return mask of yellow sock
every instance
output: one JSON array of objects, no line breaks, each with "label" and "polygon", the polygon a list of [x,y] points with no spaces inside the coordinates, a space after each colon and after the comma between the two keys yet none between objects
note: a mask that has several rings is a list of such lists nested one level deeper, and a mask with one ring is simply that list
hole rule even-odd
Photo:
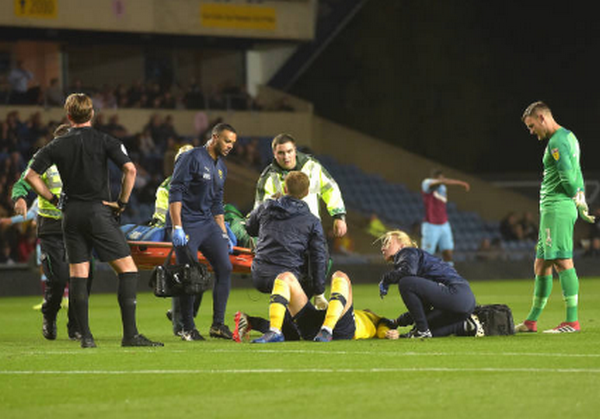
[{"label": "yellow sock", "polygon": [[342,277],[333,277],[331,285],[331,296],[325,317],[323,327],[327,328],[332,331],[337,323],[342,314],[349,295],[349,285],[347,280]]},{"label": "yellow sock", "polygon": [[289,285],[284,281],[277,278],[274,282],[272,293],[270,299],[269,311],[270,325],[271,329],[281,330],[285,315],[290,298],[290,292]]}]

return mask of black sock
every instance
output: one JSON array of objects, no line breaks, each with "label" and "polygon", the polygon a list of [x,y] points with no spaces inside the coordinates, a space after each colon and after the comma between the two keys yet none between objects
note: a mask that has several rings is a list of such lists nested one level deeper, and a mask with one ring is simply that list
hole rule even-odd
[{"label": "black sock", "polygon": [[269,320],[263,318],[257,317],[248,316],[248,321],[251,326],[253,330],[256,330],[263,333],[267,333],[270,329],[270,324]]},{"label": "black sock", "polygon": [[118,288],[118,299],[120,307],[123,329],[123,338],[130,338],[138,334],[136,323],[136,296],[137,290],[138,272],[127,272],[118,274],[119,281]]},{"label": "black sock", "polygon": [[70,303],[73,307],[79,328],[79,330],[83,337],[91,337],[91,332],[89,328],[88,296],[87,283],[87,278],[71,277],[70,280],[70,288],[69,292],[70,298]]}]

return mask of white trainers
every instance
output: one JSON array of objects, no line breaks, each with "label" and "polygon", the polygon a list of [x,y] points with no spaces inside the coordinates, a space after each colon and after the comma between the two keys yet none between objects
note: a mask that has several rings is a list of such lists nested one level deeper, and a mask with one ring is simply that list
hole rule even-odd
[{"label": "white trainers", "polygon": [[537,332],[537,322],[535,321],[530,321],[526,320],[522,323],[518,324],[515,328],[515,333],[533,333]]}]

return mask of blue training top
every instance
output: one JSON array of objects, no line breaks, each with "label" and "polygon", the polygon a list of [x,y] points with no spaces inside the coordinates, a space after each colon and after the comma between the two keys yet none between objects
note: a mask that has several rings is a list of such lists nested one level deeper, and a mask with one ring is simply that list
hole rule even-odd
[{"label": "blue training top", "polygon": [[383,280],[387,285],[398,283],[402,277],[413,276],[419,277],[448,286],[463,283],[468,283],[468,281],[459,275],[455,269],[449,264],[434,256],[420,249],[411,247],[406,247],[397,252],[394,256],[394,269],[384,275]]},{"label": "blue training top", "polygon": [[175,164],[169,195],[169,203],[182,202],[181,218],[186,223],[190,223],[207,220],[224,213],[223,204],[223,193],[227,170],[223,161],[219,156],[216,161],[210,156],[206,147],[198,147],[181,155]]}]

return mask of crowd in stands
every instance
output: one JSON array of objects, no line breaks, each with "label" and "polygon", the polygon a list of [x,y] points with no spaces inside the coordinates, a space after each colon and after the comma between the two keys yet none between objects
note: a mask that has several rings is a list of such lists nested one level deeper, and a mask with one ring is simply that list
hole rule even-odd
[{"label": "crowd in stands", "polygon": [[[203,130],[196,135],[181,135],[174,126],[172,115],[152,114],[141,132],[130,133],[120,122],[118,114],[114,114],[107,119],[102,113],[98,113],[94,120],[93,126],[122,140],[127,148],[129,154],[137,169],[136,183],[130,207],[133,212],[140,204],[154,205],[155,192],[162,181],[172,173],[176,151],[184,144],[201,145],[208,140],[212,127],[221,120],[206,121]],[[68,121],[65,120],[43,122],[40,112],[34,112],[26,119],[22,120],[18,111],[13,111],[8,113],[5,119],[0,121],[0,218],[7,218],[14,214],[11,198],[12,185],[18,180],[35,151],[42,147],[52,140],[53,133],[57,126]],[[9,226],[5,224],[0,224],[0,263],[24,262],[29,259],[33,250],[30,243],[35,243],[35,230],[30,222],[26,224]],[[258,139],[241,137],[229,158],[257,171],[262,170],[264,164],[258,150]],[[115,189],[120,179],[118,169],[114,168]]]},{"label": "crowd in stands", "polygon": [[500,225],[500,231],[503,241],[536,241],[538,236],[538,226],[532,213],[526,211],[520,218],[516,212],[509,212],[501,222]]},{"label": "crowd in stands", "polygon": [[88,86],[83,84],[80,79],[75,79],[72,85],[62,89],[57,78],[52,79],[45,89],[35,82],[34,76],[28,71],[20,64],[7,75],[0,75],[0,104],[27,105],[37,105],[51,107],[63,107],[65,96],[74,92],[82,92],[91,96],[96,110],[133,108],[144,109],[191,109],[236,110],[246,111],[251,110],[295,111],[286,97],[272,104],[263,104],[249,94],[246,88],[233,82],[225,82],[221,86],[208,90],[203,89],[196,78],[192,78],[186,83],[162,84],[153,80],[146,82],[139,80],[129,85],[122,83],[115,85]]}]

